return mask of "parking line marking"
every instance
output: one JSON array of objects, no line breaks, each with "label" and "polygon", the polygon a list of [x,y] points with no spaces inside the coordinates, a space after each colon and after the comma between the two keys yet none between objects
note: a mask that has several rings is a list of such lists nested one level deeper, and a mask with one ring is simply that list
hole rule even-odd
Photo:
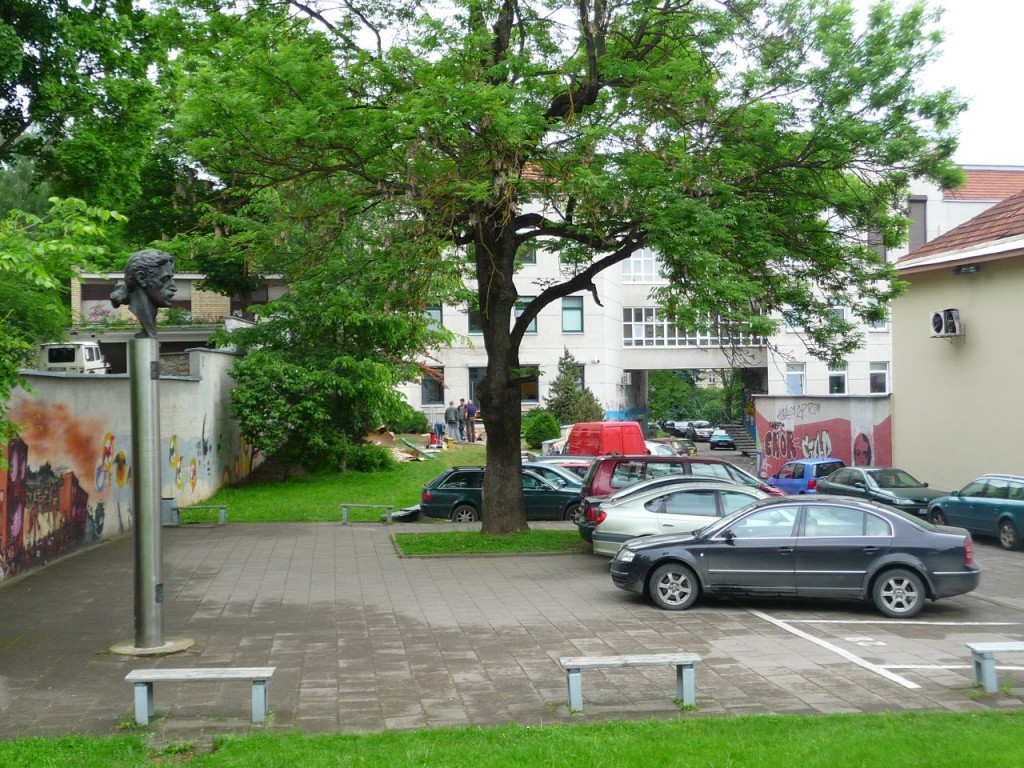
[{"label": "parking line marking", "polygon": [[747,609],[754,615],[790,633],[807,640],[819,646],[831,651],[853,663],[867,670],[879,675],[908,689],[919,689],[921,686],[878,665],[867,661],[845,649],[818,638],[796,627],[792,626],[785,621],[776,619],[760,611]]},{"label": "parking line marking", "polygon": [[[924,670],[951,670],[972,669],[972,665],[915,665],[911,664],[905,665],[888,664],[879,666],[885,669],[902,669],[913,670],[917,669]],[[1016,666],[1000,666],[995,667],[1000,670],[1011,671],[1024,671],[1024,667]]]},{"label": "parking line marking", "polygon": [[926,621],[880,618],[876,620],[846,620],[812,619],[786,620],[791,624],[879,624],[912,625],[953,626],[1017,626],[1021,622],[966,622],[944,621]]}]

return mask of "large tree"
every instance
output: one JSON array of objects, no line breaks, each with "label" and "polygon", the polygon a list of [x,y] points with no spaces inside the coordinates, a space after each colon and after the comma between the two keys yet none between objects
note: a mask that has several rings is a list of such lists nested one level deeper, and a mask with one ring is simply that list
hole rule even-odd
[{"label": "large tree", "polygon": [[[230,2],[221,15],[210,1],[192,18],[197,34],[180,63],[190,76],[179,128],[207,172],[238,189],[274,188],[282,197],[301,197],[307,227],[340,227],[385,204],[393,213],[379,239],[381,260],[401,260],[411,277],[428,274],[453,254],[468,266],[488,356],[487,373],[477,390],[488,435],[483,531],[497,534],[527,528],[520,484],[520,345],[524,332],[544,306],[571,294],[597,294],[594,276],[647,247],[660,254],[669,284],[654,297],[682,324],[699,330],[720,321],[746,332],[769,336],[783,310],[791,322],[805,325],[814,353],[838,360],[860,341],[847,323],[830,320],[829,303],[842,298],[859,318],[877,318],[897,290],[892,269],[867,244],[869,231],[891,247],[905,236],[900,206],[912,177],[954,181],[950,126],[962,106],[952,92],[920,93],[914,76],[936,51],[935,16],[918,3],[899,13],[887,1],[874,6],[861,24],[846,0],[638,0],[628,3],[582,0],[570,6],[551,0],[452,0],[436,8],[399,0],[346,4]],[[516,256],[533,247],[559,254],[563,279],[545,286],[517,317]],[[428,281],[411,280],[406,290],[430,289]]]}]

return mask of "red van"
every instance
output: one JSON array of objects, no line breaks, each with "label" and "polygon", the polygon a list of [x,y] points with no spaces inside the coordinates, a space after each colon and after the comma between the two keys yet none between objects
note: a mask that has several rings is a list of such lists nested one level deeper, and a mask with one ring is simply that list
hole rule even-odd
[{"label": "red van", "polygon": [[583,422],[575,424],[570,431],[567,441],[567,455],[599,456],[611,454],[640,455],[648,453],[643,431],[639,423],[631,421],[617,421],[613,422]]}]

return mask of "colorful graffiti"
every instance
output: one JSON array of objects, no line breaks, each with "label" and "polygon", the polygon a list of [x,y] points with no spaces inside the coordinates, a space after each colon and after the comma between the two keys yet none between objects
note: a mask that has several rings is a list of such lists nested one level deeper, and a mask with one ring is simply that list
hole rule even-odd
[{"label": "colorful graffiti", "polygon": [[0,471],[0,575],[6,578],[66,554],[98,535],[102,528],[103,507],[100,503],[95,509],[89,506],[89,494],[81,485],[73,471],[66,468],[56,469],[47,462],[33,470],[29,465],[29,447],[24,440],[17,438],[9,441],[5,454],[7,468]]},{"label": "colorful graffiti", "polygon": [[777,472],[782,465],[793,459],[834,457],[842,459],[848,465],[854,464],[886,466],[891,463],[891,417],[886,409],[883,415],[873,411],[851,412],[850,404],[842,401],[824,401],[807,400],[796,402],[789,401],[775,405],[770,413],[765,413],[760,404],[756,416],[756,425],[760,450],[760,475],[767,477]]},{"label": "colorful graffiti", "polygon": [[[12,402],[11,418],[19,427],[21,436],[0,447],[8,467],[0,470],[0,580],[15,575],[105,536],[130,532],[133,523],[132,478],[130,435],[106,428],[102,421],[77,415],[66,406],[25,396]],[[171,435],[162,442],[162,457],[166,460],[162,493],[173,496],[182,504],[199,502],[221,485],[239,479],[251,471],[252,455],[248,445],[229,431],[210,438],[205,417],[199,436]],[[230,448],[225,455],[219,453],[220,446]]]}]

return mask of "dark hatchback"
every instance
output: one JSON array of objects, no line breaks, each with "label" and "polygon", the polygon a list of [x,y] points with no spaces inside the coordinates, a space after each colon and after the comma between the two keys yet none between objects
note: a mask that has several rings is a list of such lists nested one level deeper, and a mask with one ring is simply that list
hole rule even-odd
[{"label": "dark hatchback", "polygon": [[764,499],[688,535],[660,535],[631,540],[621,547],[609,565],[613,582],[620,589],[648,595],[658,607],[669,610],[689,609],[701,594],[798,597],[869,600],[888,618],[909,618],[918,614],[926,601],[967,593],[980,583],[980,568],[974,563],[971,536],[965,529],[937,526],[891,508],[844,497],[816,496]]},{"label": "dark hatchback", "polygon": [[927,517],[928,504],[938,498],[944,496],[946,492],[929,488],[927,483],[921,482],[904,470],[893,467],[844,467],[819,480],[817,484],[817,493],[850,496],[890,505],[923,518]]},{"label": "dark hatchback", "polygon": [[[480,519],[482,511],[482,490],[484,467],[480,466],[453,467],[426,484],[421,492],[420,511],[424,516],[448,519],[454,522],[472,522]],[[581,497],[578,489],[558,487],[532,471],[522,469],[522,483],[526,516],[530,520],[565,520],[577,523],[581,513]]]}]

